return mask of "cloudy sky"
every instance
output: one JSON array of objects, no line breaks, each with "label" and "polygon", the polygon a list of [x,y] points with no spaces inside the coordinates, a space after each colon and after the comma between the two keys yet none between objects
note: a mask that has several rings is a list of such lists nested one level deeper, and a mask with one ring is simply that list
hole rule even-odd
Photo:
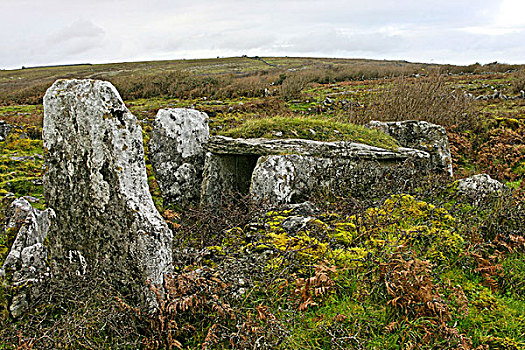
[{"label": "cloudy sky", "polygon": [[463,64],[494,62],[525,63],[525,0],[256,0],[20,0],[0,0],[2,19],[0,23],[0,69],[12,69],[27,66],[74,63],[97,63],[165,59],[196,58],[249,55],[270,56],[304,56],[387,59],[404,59],[409,61]]}]

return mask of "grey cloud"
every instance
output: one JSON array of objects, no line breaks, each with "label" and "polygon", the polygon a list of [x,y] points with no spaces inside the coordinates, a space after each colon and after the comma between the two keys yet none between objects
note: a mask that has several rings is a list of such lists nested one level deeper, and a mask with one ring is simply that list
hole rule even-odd
[{"label": "grey cloud", "polygon": [[89,39],[95,39],[99,40],[103,38],[106,32],[100,27],[96,25],[92,22],[87,20],[78,20],[54,33],[48,38],[47,42],[54,45],[64,43],[64,42],[79,39],[87,39],[90,41]]},{"label": "grey cloud", "polygon": [[330,29],[320,30],[291,37],[285,42],[283,46],[291,50],[299,53],[308,52],[323,52],[326,54],[341,52],[365,52],[377,54],[384,54],[398,46],[404,39],[398,35],[388,35],[388,33],[382,32],[353,33],[345,34],[331,28]]},{"label": "grey cloud", "polygon": [[[524,53],[523,30],[495,37],[484,33],[471,33],[464,28],[483,28],[493,26],[502,0],[442,0],[437,3],[433,0],[378,0],[374,1],[352,0],[225,0],[218,1],[200,0],[94,0],[87,2],[59,0],[1,0],[5,19],[0,24],[0,67],[14,67],[31,64],[69,63],[81,61],[98,62],[140,60],[152,58],[209,57],[245,54],[258,55],[301,55],[407,59],[413,61],[428,61],[432,59],[448,63],[471,63],[477,61],[523,61]],[[20,17],[32,25],[20,25]]]}]

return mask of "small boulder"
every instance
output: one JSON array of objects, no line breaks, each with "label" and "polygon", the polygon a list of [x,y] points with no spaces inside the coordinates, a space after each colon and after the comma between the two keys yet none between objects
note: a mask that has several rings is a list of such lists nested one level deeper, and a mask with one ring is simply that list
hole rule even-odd
[{"label": "small boulder", "polygon": [[0,142],[4,141],[7,137],[11,129],[11,125],[6,122],[7,121],[1,120],[0,121]]},{"label": "small boulder", "polygon": [[154,122],[149,145],[149,157],[165,203],[174,204],[185,206],[189,204],[198,204],[200,200],[202,176],[204,166],[205,152],[202,145],[208,141],[209,135],[208,117],[205,113],[190,109],[179,108],[175,109],[160,109]]},{"label": "small boulder", "polygon": [[457,184],[457,188],[458,194],[463,195],[474,197],[484,197],[492,195],[496,195],[499,193],[503,193],[510,190],[509,188],[499,181],[492,178],[487,174],[478,174],[467,178],[458,180]]}]

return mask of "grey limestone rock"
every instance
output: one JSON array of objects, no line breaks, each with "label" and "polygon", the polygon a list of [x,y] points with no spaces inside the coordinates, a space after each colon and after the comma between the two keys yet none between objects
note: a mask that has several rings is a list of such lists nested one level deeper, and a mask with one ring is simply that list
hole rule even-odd
[{"label": "grey limestone rock", "polygon": [[311,202],[307,201],[305,202],[294,204],[289,204],[285,206],[284,205],[284,210],[291,210],[290,215],[303,216],[315,216],[320,214],[322,212]]},{"label": "grey limestone rock", "polygon": [[[264,157],[260,157],[252,174],[250,192],[255,199],[274,203],[296,203],[308,199],[310,195],[317,191],[334,193],[341,190],[351,190],[360,194],[370,190],[380,181],[384,180],[398,166],[410,168],[407,162],[413,162],[413,159],[401,160],[394,162],[383,162],[375,160],[339,158],[328,158],[299,155],[271,155]],[[415,163],[419,164],[417,158]]]},{"label": "grey limestone rock", "polygon": [[459,194],[464,195],[475,197],[483,197],[496,194],[505,192],[511,190],[500,182],[492,178],[487,174],[478,174],[467,178],[458,180],[457,186],[457,190]]},{"label": "grey limestone rock", "polygon": [[103,273],[124,293],[144,304],[151,305],[155,303],[145,281],[158,285],[162,283],[164,275],[172,271],[172,234],[155,207],[148,188],[141,128],[136,119],[125,106],[116,89],[108,82],[92,80],[58,80],[47,91],[44,98],[44,124],[43,129],[45,161],[44,190],[47,205],[55,210],[56,218],[50,227],[48,235],[50,260],[53,273],[57,275]]},{"label": "grey limestone rock", "polygon": [[208,116],[204,113],[189,109],[178,108],[176,109],[161,109],[156,116],[149,145],[149,158],[152,164],[156,179],[161,190],[163,198],[166,203],[179,204],[185,206],[191,203],[198,203],[200,199],[205,153],[203,145],[209,138]]},{"label": "grey limestone rock", "polygon": [[253,155],[264,156],[269,155],[292,154],[330,158],[342,158],[393,161],[404,160],[408,158],[419,158],[424,160],[429,158],[428,152],[415,149],[405,148],[401,147],[395,150],[390,150],[353,142],[345,141],[324,142],[320,141],[300,139],[265,139],[261,138],[245,139],[240,138],[236,139],[222,136],[216,136],[211,138],[204,147],[210,152],[217,154],[234,155]]},{"label": "grey limestone rock", "polygon": [[13,317],[18,317],[27,311],[28,301],[34,296],[39,294],[39,284],[45,277],[49,276],[49,267],[47,263],[47,249],[44,243],[47,236],[50,224],[54,219],[54,211],[50,209],[40,211],[33,208],[26,199],[16,199],[11,204],[7,213],[6,230],[12,230],[17,233],[15,240],[0,270],[0,276],[8,288],[12,288],[14,294],[10,304],[9,309]]},{"label": "grey limestone rock", "polygon": [[289,203],[295,201],[321,184],[318,182],[329,181],[328,177],[323,179],[318,177],[319,173],[321,169],[331,168],[333,163],[332,159],[298,155],[272,155],[259,158],[252,175],[250,191],[256,200],[261,200],[268,201],[272,203]]},{"label": "grey limestone rock", "polygon": [[299,231],[305,228],[309,222],[316,218],[310,216],[306,217],[302,216],[292,215],[285,219],[282,223],[282,228],[287,232],[291,234],[295,234]]},{"label": "grey limestone rock", "polygon": [[434,168],[448,172],[452,177],[452,161],[448,138],[446,131],[442,126],[422,121],[407,120],[409,121],[386,122],[372,121],[366,127],[380,129],[381,130],[395,138],[402,146],[422,150],[429,153],[431,158],[431,164]]}]

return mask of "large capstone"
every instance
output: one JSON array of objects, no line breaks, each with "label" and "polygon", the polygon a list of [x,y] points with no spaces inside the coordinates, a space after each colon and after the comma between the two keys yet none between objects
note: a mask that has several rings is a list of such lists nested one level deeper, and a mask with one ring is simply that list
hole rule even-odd
[{"label": "large capstone", "polygon": [[202,146],[209,138],[208,118],[205,113],[189,109],[178,108],[176,109],[161,109],[156,116],[149,145],[149,158],[152,164],[156,179],[161,190],[164,202],[170,204],[185,205],[199,203],[201,192],[202,175],[204,164],[205,152]]},{"label": "large capstone", "polygon": [[47,236],[50,224],[54,219],[54,211],[50,209],[40,211],[33,208],[26,199],[15,199],[9,207],[5,228],[7,236],[15,235],[15,240],[0,270],[0,278],[3,282],[4,288],[9,289],[12,297],[9,302],[9,309],[13,317],[18,317],[28,310],[29,301],[40,294],[39,287],[40,282],[49,275],[49,269],[47,263],[47,249],[44,243]]},{"label": "large capstone", "polygon": [[409,121],[386,122],[372,121],[366,127],[378,129],[388,134],[398,141],[404,147],[413,148],[429,152],[431,164],[434,169],[446,172],[453,176],[452,161],[448,137],[446,131],[442,126],[422,121],[407,120]]},{"label": "large capstone", "polygon": [[146,281],[156,285],[163,283],[163,275],[172,271],[172,234],[155,207],[148,188],[141,128],[136,119],[125,106],[117,91],[109,82],[90,80],[59,80],[50,87],[44,97],[44,125],[43,129],[45,161],[44,188],[47,205],[55,210],[56,218],[51,225],[48,236],[52,272],[61,276],[69,273],[84,274],[96,273],[106,275],[122,292],[150,306],[153,302]]}]

